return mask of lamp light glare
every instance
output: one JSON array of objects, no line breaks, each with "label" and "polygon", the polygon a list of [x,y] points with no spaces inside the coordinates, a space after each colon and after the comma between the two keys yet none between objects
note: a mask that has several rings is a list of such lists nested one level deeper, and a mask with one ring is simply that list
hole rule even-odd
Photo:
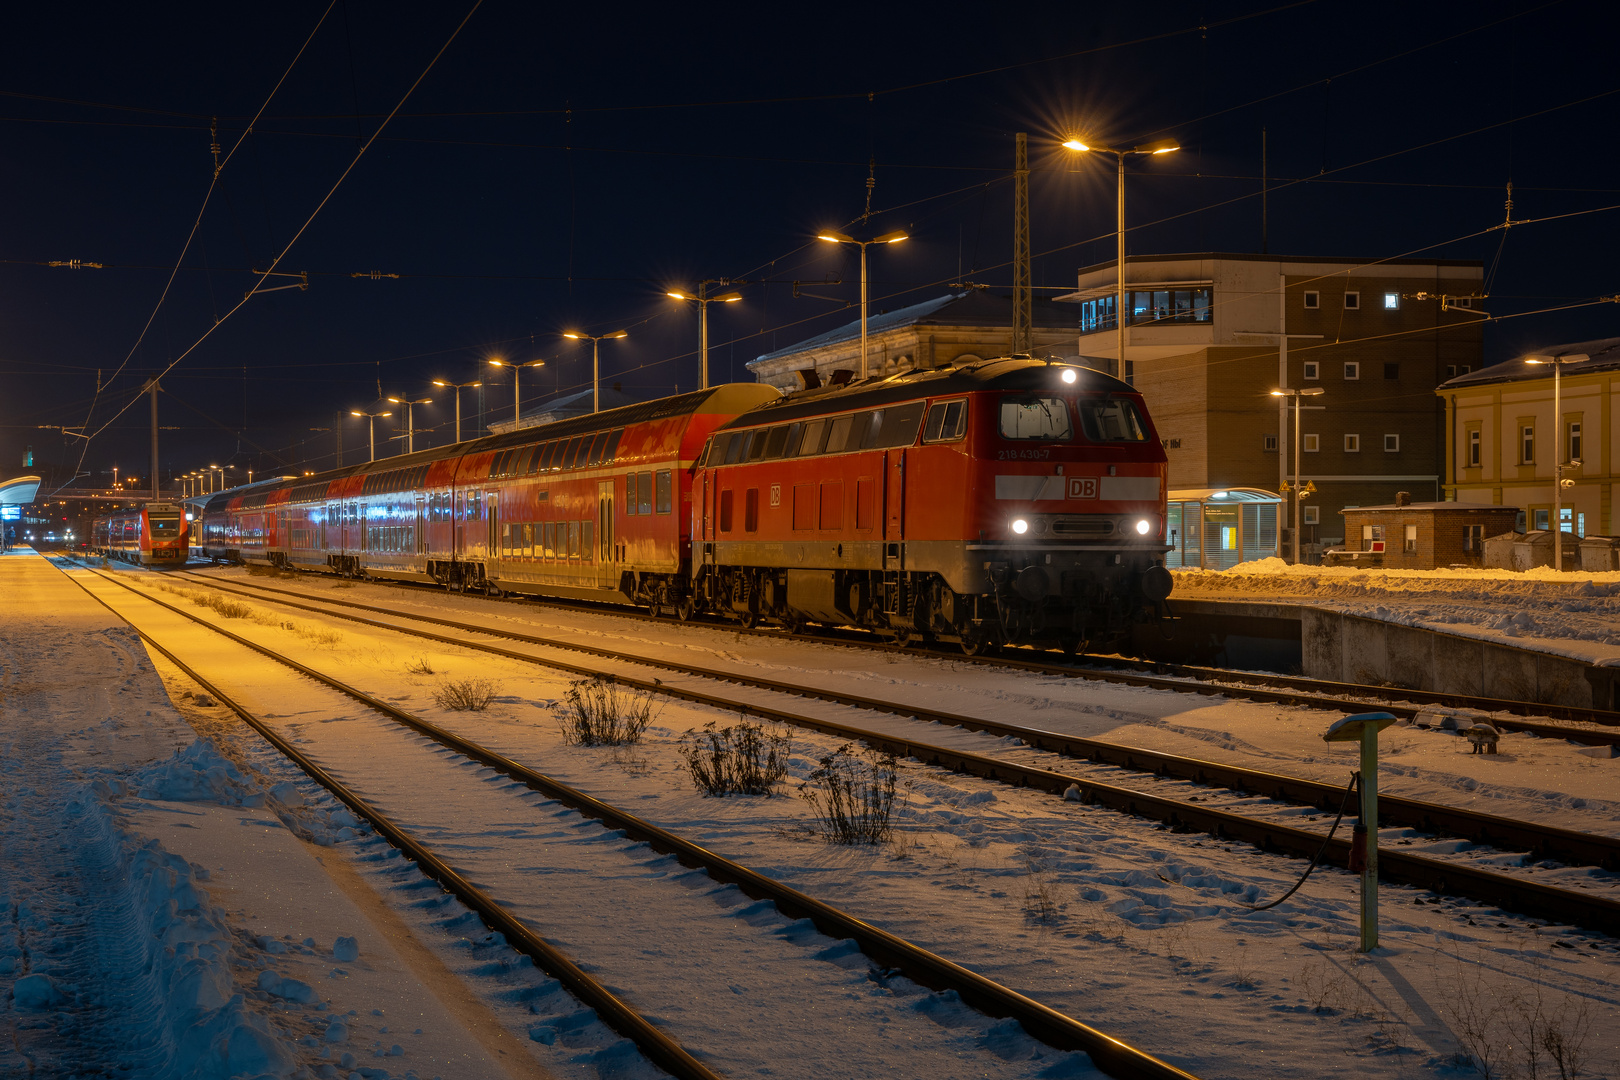
[{"label": "lamp light glare", "polygon": [[1073,368],[1064,369],[1061,376],[1062,381],[1066,384],[1074,384],[1077,380],[1077,373]]},{"label": "lamp light glare", "polygon": [[1150,522],[1146,519],[1141,519],[1136,523],[1135,528],[1139,535],[1147,535],[1151,527]]},{"label": "lamp light glare", "polygon": [[1060,144],[1064,147],[1079,152],[1089,151],[1090,147],[1078,137],[1073,137]]},{"label": "lamp light glare", "polygon": [[1022,535],[1027,533],[1029,526],[1028,522],[1024,519],[1019,518],[1012,521],[1011,526],[1012,530],[1015,534]]}]

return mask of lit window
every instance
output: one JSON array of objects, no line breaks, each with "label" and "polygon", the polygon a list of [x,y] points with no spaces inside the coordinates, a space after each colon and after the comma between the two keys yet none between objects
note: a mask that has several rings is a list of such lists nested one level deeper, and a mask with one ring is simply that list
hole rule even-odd
[{"label": "lit window", "polygon": [[1314,291],[1304,291],[1304,308],[1313,310],[1320,308],[1320,292]]},{"label": "lit window", "polygon": [[1359,371],[1360,367],[1359,362],[1346,362],[1344,365],[1344,372],[1343,376],[1346,381],[1354,381],[1359,380]]},{"label": "lit window", "polygon": [[1398,310],[1400,306],[1400,293],[1384,293],[1384,308],[1387,310]]},{"label": "lit window", "polygon": [[1311,361],[1303,363],[1303,376],[1305,380],[1318,380],[1320,377],[1320,367],[1319,362]]},{"label": "lit window", "polygon": [[1347,291],[1344,295],[1344,306],[1346,310],[1359,310],[1359,291]]},{"label": "lit window", "polygon": [[1360,445],[1359,434],[1346,434],[1344,437],[1344,451],[1347,453],[1358,453],[1360,450]]},{"label": "lit window", "polygon": [[1303,452],[1310,453],[1319,452],[1320,442],[1320,436],[1317,434],[1305,434],[1302,439],[1303,447]]},{"label": "lit window", "polygon": [[1385,434],[1383,440],[1385,453],[1398,453],[1400,449],[1400,438],[1399,434]]}]

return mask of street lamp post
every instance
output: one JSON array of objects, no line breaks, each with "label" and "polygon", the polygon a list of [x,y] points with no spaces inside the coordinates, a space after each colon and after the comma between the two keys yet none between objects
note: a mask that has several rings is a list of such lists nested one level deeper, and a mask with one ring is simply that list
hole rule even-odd
[{"label": "street lamp post", "polygon": [[433,385],[443,388],[453,388],[455,395],[455,440],[458,445],[461,441],[461,420],[459,404],[459,390],[464,387],[481,387],[482,383],[478,381],[463,383],[452,383],[442,380],[433,380]]},{"label": "street lamp post", "polygon": [[407,405],[407,453],[414,453],[414,418],[413,413],[415,404],[432,404],[432,398],[414,399],[402,399],[390,396],[387,400],[391,403]]},{"label": "street lamp post", "polygon": [[1293,564],[1298,565],[1300,561],[1301,541],[1301,505],[1304,496],[1300,486],[1301,444],[1301,420],[1302,398],[1318,396],[1325,392],[1322,387],[1270,391],[1272,396],[1283,398],[1292,398],[1294,403],[1294,462],[1295,466],[1292,496],[1293,506],[1292,520],[1293,542]]},{"label": "street lamp post", "polygon": [[620,330],[607,334],[595,336],[576,331],[564,332],[563,337],[576,340],[591,340],[593,348],[593,412],[600,412],[599,401],[599,344],[601,340],[616,339],[622,339],[628,336],[627,330]]},{"label": "street lamp post", "polygon": [[733,291],[712,297],[706,295],[707,284],[733,284],[727,279],[699,281],[697,295],[678,290],[669,291],[667,295],[672,298],[685,301],[694,301],[698,304],[700,312],[700,389],[707,389],[709,385],[707,311],[708,304],[712,302],[730,303],[739,301],[743,299],[741,292]]},{"label": "street lamp post", "polygon": [[511,367],[514,371],[514,430],[518,429],[521,425],[520,390],[520,370],[525,367],[540,367],[545,365],[545,360],[537,360],[519,363],[508,361],[498,358],[492,358],[488,362],[491,366],[502,367]]},{"label": "street lamp post", "polygon": [[1562,572],[1563,527],[1562,516],[1562,489],[1565,482],[1564,473],[1580,468],[1580,459],[1564,460],[1569,450],[1569,441],[1565,432],[1561,410],[1561,368],[1567,364],[1589,360],[1589,354],[1570,353],[1568,354],[1526,357],[1524,362],[1533,365],[1550,364],[1554,369],[1554,429],[1558,442],[1554,460],[1553,517],[1555,571]]},{"label": "street lamp post", "polygon": [[1125,304],[1125,158],[1130,155],[1157,155],[1180,150],[1179,141],[1173,138],[1160,140],[1130,149],[1115,149],[1087,144],[1078,137],[1073,137],[1061,144],[1066,148],[1079,152],[1111,153],[1115,155],[1117,164],[1116,225],[1117,282],[1115,319],[1117,332],[1118,365],[1117,376],[1122,379],[1126,377],[1125,336],[1126,315]]},{"label": "street lamp post", "polygon": [[369,421],[369,458],[370,462],[375,462],[375,419],[381,417],[388,417],[392,415],[391,411],[387,411],[374,413],[357,410],[351,410],[351,415],[367,417]]},{"label": "street lamp post", "polygon": [[867,241],[858,241],[843,233],[830,231],[819,234],[817,238],[827,242],[857,245],[860,249],[860,360],[859,375],[862,380],[868,378],[867,337],[868,282],[866,248],[873,244],[891,244],[907,240],[910,236],[903,231],[897,230]]}]

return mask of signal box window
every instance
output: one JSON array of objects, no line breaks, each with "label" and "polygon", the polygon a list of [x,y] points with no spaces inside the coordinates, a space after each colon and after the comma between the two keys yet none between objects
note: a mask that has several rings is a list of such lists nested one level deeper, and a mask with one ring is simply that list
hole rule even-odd
[{"label": "signal box window", "polygon": [[947,442],[961,439],[966,432],[967,400],[937,403],[929,409],[923,436],[924,443]]},{"label": "signal box window", "polygon": [[1133,402],[1127,399],[1106,397],[1082,397],[1076,404],[1085,438],[1093,442],[1138,442],[1147,440],[1147,429]]},{"label": "signal box window", "polygon": [[1073,430],[1067,404],[1061,397],[1039,395],[1019,396],[1008,395],[1000,404],[999,430],[1002,437],[1011,440],[1067,441],[1072,438]]},{"label": "signal box window", "polygon": [[663,470],[656,473],[655,505],[657,514],[670,514],[672,507],[672,472],[668,470]]}]

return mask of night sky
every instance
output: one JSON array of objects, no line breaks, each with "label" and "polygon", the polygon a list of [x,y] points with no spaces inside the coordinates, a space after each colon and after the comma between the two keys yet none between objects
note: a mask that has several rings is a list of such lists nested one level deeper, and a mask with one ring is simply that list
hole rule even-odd
[{"label": "night sky", "polygon": [[[713,380],[747,379],[746,360],[853,319],[859,277],[854,252],[813,240],[827,227],[867,236],[903,227],[914,240],[872,252],[873,313],[938,295],[963,279],[1010,289],[1013,135],[1031,134],[1034,283],[1051,294],[1074,289],[1076,268],[1113,258],[1113,159],[1079,158],[1055,145],[1071,131],[1126,145],[1174,134],[1184,151],[1133,163],[1127,198],[1131,254],[1261,250],[1261,128],[1269,132],[1269,251],[1285,255],[1484,259],[1491,295],[1486,362],[1552,343],[1620,335],[1620,305],[1571,306],[1620,292],[1615,257],[1620,181],[1613,130],[1620,92],[1610,5],[1304,3],[1211,5],[535,5],[486,0],[455,34],[470,6],[283,0],[273,5],[8,5],[0,35],[0,474],[15,475],[30,444],[40,471],[102,487],[113,467],[147,476],[148,411],[139,388],[183,353],[160,398],[164,470],[230,463],[262,474],[331,467],[339,414],[349,464],[366,454],[365,422],[348,416],[390,394],[439,400],[417,410],[418,448],[451,439],[450,398],[431,379],[487,382],[463,394],[464,436],[512,410],[511,375],[486,366],[488,356],[548,363],[523,375],[525,401],[590,385],[589,348],[561,338],[564,329],[631,334],[602,344],[603,382],[644,398],[697,387],[697,311],[663,295],[704,278],[748,278],[743,302],[710,309]],[[308,285],[255,296],[196,345],[290,243],[279,272],[308,274]],[[433,66],[317,214],[315,209],[428,65]],[[1497,232],[1510,179],[1516,220],[1573,215]],[[212,190],[211,117],[226,164]],[[158,303],[206,198],[207,205],[165,299]],[[91,443],[40,426],[85,427]],[[46,266],[75,258],[101,269]]]}]

